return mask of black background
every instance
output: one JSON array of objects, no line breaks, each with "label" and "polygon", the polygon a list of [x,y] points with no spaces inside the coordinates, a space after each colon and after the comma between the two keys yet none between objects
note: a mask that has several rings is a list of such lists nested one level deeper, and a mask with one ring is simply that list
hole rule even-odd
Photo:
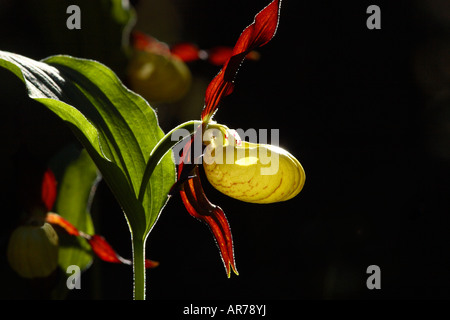
[{"label": "black background", "polygon": [[[283,203],[264,205],[249,204],[228,198],[204,183],[209,198],[226,212],[233,234],[236,263],[240,275],[227,278],[214,241],[207,227],[189,216],[178,196],[172,197],[147,240],[147,255],[160,263],[160,267],[147,271],[147,296],[152,299],[295,299],[450,298],[450,193],[449,183],[450,163],[450,18],[448,5],[441,1],[305,1],[283,0],[280,22],[276,37],[260,50],[261,60],[245,62],[237,76],[235,92],[223,102],[214,119],[232,128],[279,129],[281,146],[297,157],[305,169],[307,177],[304,189],[296,198]],[[194,1],[173,0],[169,9],[159,8],[157,1],[135,1],[140,29],[168,42],[192,41],[204,49],[219,45],[233,45],[241,31],[268,2],[264,0]],[[82,289],[69,292],[67,299],[132,299],[132,271],[129,266],[108,264],[98,260],[82,277]],[[131,257],[131,242],[124,217],[106,185],[100,184],[95,205],[97,209],[96,230],[106,238],[123,257]],[[53,116],[33,104],[28,129],[50,139],[27,150],[33,155],[21,160],[21,165],[34,157],[43,160],[63,144],[73,139],[69,131]],[[169,105],[157,105],[161,126],[166,132],[182,121],[200,117],[203,89],[219,69],[202,62],[190,65],[199,82],[189,101],[198,103],[187,111],[182,109],[184,101]],[[5,22],[1,34],[6,44],[3,48],[39,59],[62,52],[49,52],[27,41],[14,35],[32,33],[33,29],[27,8],[10,5],[17,16]],[[381,7],[381,30],[368,30],[366,7],[375,3]],[[368,265],[378,265],[381,269],[381,290],[369,290],[366,286]],[[4,298],[22,298],[31,296],[11,287],[1,291]],[[6,208],[11,212],[15,206],[6,200]],[[10,76],[10,80],[20,89],[21,84]],[[8,84],[1,84],[1,91],[8,91]],[[9,185],[6,195],[15,194]]]}]

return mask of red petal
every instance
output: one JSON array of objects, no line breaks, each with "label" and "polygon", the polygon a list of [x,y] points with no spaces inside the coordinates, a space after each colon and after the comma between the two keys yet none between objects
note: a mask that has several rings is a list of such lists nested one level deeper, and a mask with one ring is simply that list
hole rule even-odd
[{"label": "red petal", "polygon": [[98,235],[94,235],[92,236],[91,236],[87,239],[92,248],[92,249],[97,256],[102,260],[107,262],[116,263],[123,263],[122,259],[121,258],[106,241],[102,236]]},{"label": "red petal", "polygon": [[193,163],[189,161],[186,161],[191,158],[192,154],[191,150],[192,144],[194,140],[194,136],[193,135],[189,141],[187,141],[187,142],[183,149],[182,154],[180,158],[180,162],[178,167],[177,180],[181,180],[182,174],[186,171],[184,166],[188,163]]},{"label": "red petal", "polygon": [[232,93],[234,86],[233,81],[240,65],[248,53],[255,49],[264,45],[272,39],[275,34],[278,25],[281,0],[274,0],[256,15],[252,24],[247,27],[241,34],[234,47],[231,56],[217,75],[211,82],[206,90],[205,101],[205,106],[202,112],[202,120],[208,122],[216,110],[221,99]]},{"label": "red petal", "polygon": [[[99,235],[94,235],[92,236],[85,236],[91,246],[91,247],[94,252],[101,260],[112,263],[121,263],[123,264],[132,265],[132,261],[124,258],[117,254],[110,244],[106,241],[104,237]],[[147,259],[145,259],[145,268],[154,268],[158,266],[159,262]]]},{"label": "red petal", "polygon": [[178,182],[175,184],[178,185],[185,181],[187,179],[188,171],[191,170],[184,167],[194,168],[194,164],[198,163],[195,158],[197,156],[202,156],[196,154],[193,151],[193,146],[194,142],[200,144],[203,142],[201,134],[205,131],[206,123],[201,123],[196,129],[194,134],[192,135],[190,140],[188,140],[183,148],[181,156],[179,161],[177,178]]},{"label": "red petal", "polygon": [[232,56],[233,48],[229,47],[221,46],[220,46],[212,48],[209,52],[209,57],[208,59],[210,63],[214,65],[221,66],[225,64],[231,57]]},{"label": "red petal", "polygon": [[[233,48],[229,47],[221,46],[220,46],[212,48],[209,52],[209,55],[208,60],[211,64],[215,65],[220,66],[224,65],[231,57],[232,56]],[[255,51],[250,51],[245,57],[245,59],[250,60],[258,60],[259,58],[259,53]]]},{"label": "red petal", "polygon": [[79,236],[80,234],[78,230],[78,229],[65,219],[63,218],[59,215],[58,214],[49,212],[46,217],[46,221],[49,223],[60,226],[61,227],[69,234],[75,236]]},{"label": "red petal", "polygon": [[153,53],[163,55],[170,55],[170,51],[169,46],[165,43],[160,41],[155,38],[143,33],[138,31],[134,31],[131,35],[132,37],[132,44],[135,49],[143,51],[147,51]]},{"label": "red petal", "polygon": [[[105,238],[99,235],[95,235],[91,236],[79,230],[73,225],[65,219],[59,215],[55,213],[48,213],[46,217],[46,222],[62,227],[69,235],[76,236],[81,236],[86,239],[91,246],[94,253],[102,260],[107,262],[116,263],[121,263],[125,264],[130,265],[132,264],[131,260],[124,258],[117,254],[111,246],[105,239]],[[147,259],[145,261],[145,268],[154,268],[158,266],[159,262]]]},{"label": "red petal", "polygon": [[65,219],[59,215],[55,213],[48,213],[46,219],[47,222],[57,225],[61,227],[69,234],[75,236],[81,236],[87,240],[91,246],[95,254],[101,259],[108,262],[121,263],[121,258],[112,248],[106,241],[103,236],[95,235],[91,236],[84,233],[78,231],[78,229]]},{"label": "red petal", "polygon": [[48,212],[52,209],[52,208],[56,199],[57,193],[57,184],[56,179],[53,173],[50,169],[47,169],[47,170],[44,174],[41,186],[41,198]]},{"label": "red petal", "polygon": [[213,234],[228,276],[230,278],[231,268],[237,275],[238,273],[235,265],[233,244],[231,232],[226,216],[221,208],[211,203],[207,198],[203,190],[201,183],[197,164],[193,166],[194,176],[186,180],[187,172],[186,163],[189,158],[191,164],[193,163],[192,154],[192,145],[196,139],[196,135],[201,134],[204,130],[197,130],[196,132],[187,143],[183,149],[183,151],[178,169],[178,181],[182,182],[181,187],[180,194],[183,202],[190,215],[207,224]]},{"label": "red petal", "polygon": [[230,277],[231,269],[235,272],[233,273],[238,274],[235,264],[233,244],[231,231],[226,217],[222,209],[209,201],[204,193],[199,176],[198,167],[195,167],[195,171],[196,177],[188,180],[182,185],[181,196],[186,208],[191,215],[201,221],[207,224],[213,234],[220,252],[226,271],[228,277]]},{"label": "red petal", "polygon": [[181,43],[174,45],[171,49],[171,51],[172,55],[176,56],[185,62],[190,62],[195,61],[199,59],[199,51],[200,51],[196,45],[189,43]]}]

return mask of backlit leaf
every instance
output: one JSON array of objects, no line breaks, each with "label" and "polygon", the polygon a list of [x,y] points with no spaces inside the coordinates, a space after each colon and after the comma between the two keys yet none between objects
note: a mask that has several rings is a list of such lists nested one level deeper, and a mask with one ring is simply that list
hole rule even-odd
[{"label": "backlit leaf", "polygon": [[144,239],[151,230],[168,198],[168,193],[175,180],[175,167],[172,157],[172,152],[168,152],[155,169],[141,202],[137,197],[148,157],[153,148],[164,135],[158,124],[155,112],[145,100],[125,87],[110,69],[95,61],[64,56],[53,56],[40,62],[16,54],[0,51],[0,65],[12,72],[25,83],[29,97],[41,103],[65,121],[86,149],[120,204],[128,221],[133,237]]}]

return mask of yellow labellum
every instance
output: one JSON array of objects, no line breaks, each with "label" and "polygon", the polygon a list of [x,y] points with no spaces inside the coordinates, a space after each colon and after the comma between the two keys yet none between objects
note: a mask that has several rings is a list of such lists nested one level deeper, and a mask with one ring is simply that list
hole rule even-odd
[{"label": "yellow labellum", "polygon": [[58,262],[58,237],[52,226],[48,223],[45,223],[41,226],[24,225],[16,228],[10,237],[7,252],[7,258],[10,265],[19,275],[25,278],[30,278],[47,277],[57,268]]},{"label": "yellow labellum", "polygon": [[292,198],[298,194],[302,189],[305,182],[305,172],[299,161],[287,151],[279,147],[263,144],[254,144],[243,141],[238,145],[226,145],[215,146],[214,143],[209,144],[204,155],[203,165],[208,181],[219,191],[233,198],[247,202],[256,203],[270,203],[284,201]]}]

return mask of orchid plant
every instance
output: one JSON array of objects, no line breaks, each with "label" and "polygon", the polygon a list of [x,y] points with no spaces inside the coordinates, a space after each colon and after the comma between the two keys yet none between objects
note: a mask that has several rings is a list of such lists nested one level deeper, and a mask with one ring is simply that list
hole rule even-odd
[{"label": "orchid plant", "polygon": [[[237,274],[231,230],[223,210],[209,201],[203,190],[199,169],[201,163],[210,184],[223,193],[238,200],[254,203],[270,203],[288,200],[295,196],[302,190],[305,180],[305,172],[297,159],[287,151],[277,146],[244,142],[235,131],[213,120],[215,114],[224,98],[233,92],[235,77],[242,62],[258,48],[268,43],[275,35],[279,21],[281,0],[273,0],[255,16],[254,21],[243,31],[232,49],[219,51],[223,67],[206,88],[205,101],[200,120],[193,120],[181,124],[166,134],[160,129],[155,112],[146,100],[127,88],[109,68],[95,61],[65,56],[53,56],[38,62],[17,54],[0,51],[0,66],[12,72],[25,83],[29,97],[41,103],[67,123],[86,150],[115,196],[123,211],[130,230],[133,253],[132,261],[119,257],[103,238],[79,230],[63,217],[65,212],[50,213],[52,199],[47,201],[45,222],[61,227],[71,235],[85,238],[99,257],[111,262],[132,263],[134,275],[134,299],[146,299],[146,267],[152,267],[158,264],[145,258],[145,245],[147,238],[170,197],[178,192],[189,214],[208,225],[216,241],[228,278],[232,271]],[[162,54],[176,60],[190,52],[199,53],[190,46],[183,45]],[[184,143],[181,154],[176,164],[172,149],[180,143]],[[275,169],[268,163],[264,156],[276,161]],[[184,132],[180,139],[173,139],[174,133]],[[200,143],[201,154],[194,152]],[[51,184],[51,175],[43,181]]]}]

